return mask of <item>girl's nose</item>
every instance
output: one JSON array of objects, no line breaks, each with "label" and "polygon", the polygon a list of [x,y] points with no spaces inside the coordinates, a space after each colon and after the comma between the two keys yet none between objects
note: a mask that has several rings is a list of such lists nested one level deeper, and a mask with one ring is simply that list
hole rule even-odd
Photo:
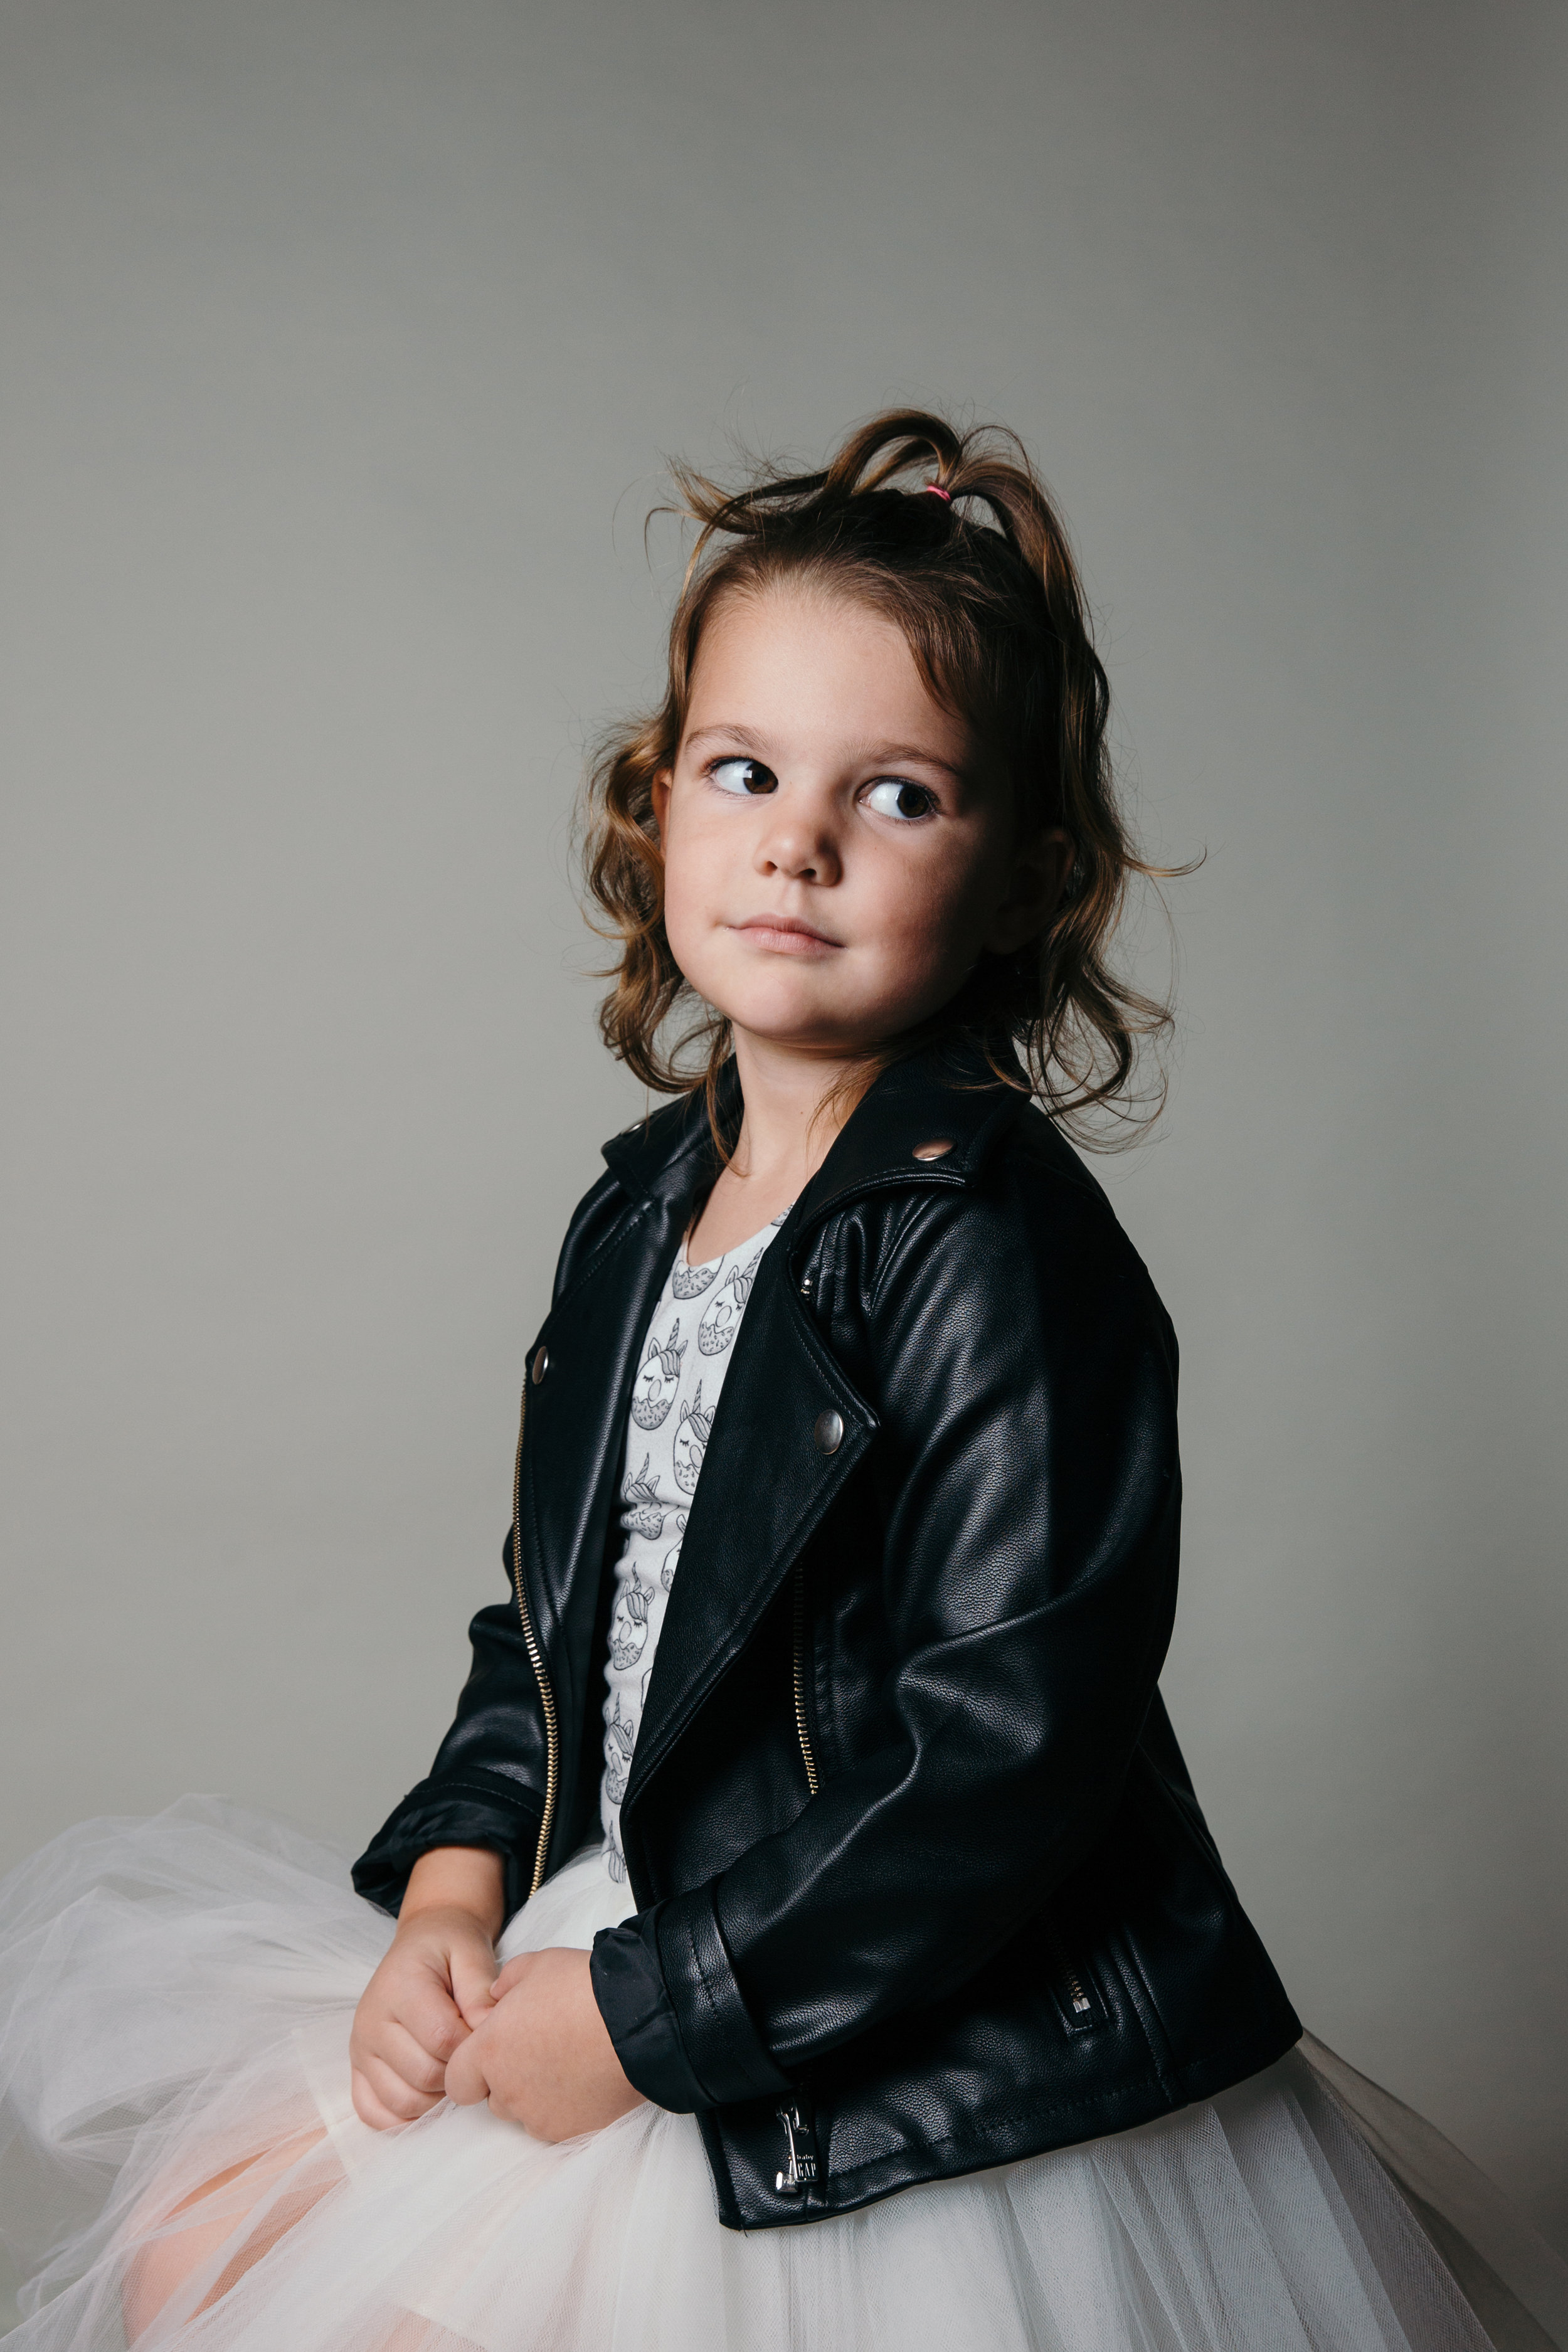
[{"label": "girl's nose", "polygon": [[769,822],[759,837],[755,856],[756,871],[819,885],[837,883],[842,873],[841,856],[834,828],[823,814],[799,806],[780,806],[776,801],[769,809]]}]

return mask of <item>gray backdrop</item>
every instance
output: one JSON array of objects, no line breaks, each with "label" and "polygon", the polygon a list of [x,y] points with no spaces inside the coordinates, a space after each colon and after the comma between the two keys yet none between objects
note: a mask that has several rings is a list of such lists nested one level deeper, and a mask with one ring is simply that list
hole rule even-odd
[{"label": "gray backdrop", "polygon": [[818,0],[5,0],[0,100],[4,280],[5,1207],[3,1846],[7,1863],[79,1817],[216,1789],[358,1843],[425,1767],[465,1667],[468,1614],[500,1595],[516,1388],[566,1213],[641,1097],[598,1049],[566,834],[584,740],[654,686],[675,547],[638,537],[664,450],[721,460],[728,435],[806,454],[889,398],[933,399],[1015,424],[1054,481],[1086,552],[1145,838],[1206,867],[1176,889],[1183,1038],[1164,1136],[1108,1176],[1183,1335],[1189,1504],[1184,1601],[1165,1688],[1225,1854],[1305,2017],[1328,2042],[1423,2109],[1566,2238],[1564,1925],[1563,846],[1564,11],[1537,1],[820,5]]}]

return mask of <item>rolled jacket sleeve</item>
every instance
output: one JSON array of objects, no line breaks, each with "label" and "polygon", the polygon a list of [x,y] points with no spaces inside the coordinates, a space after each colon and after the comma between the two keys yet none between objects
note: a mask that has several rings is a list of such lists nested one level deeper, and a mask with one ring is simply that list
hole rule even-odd
[{"label": "rolled jacket sleeve", "polygon": [[499,1773],[472,1767],[466,1774],[426,1778],[409,1791],[352,1868],[355,1891],[395,1916],[400,1908],[413,1866],[422,1854],[439,1846],[483,1847],[498,1853],[503,1862],[505,1910],[509,1917],[528,1897],[542,1811],[530,1790],[511,1785]]},{"label": "rolled jacket sleeve", "polygon": [[789,2081],[773,2063],[745,2008],[715,1916],[710,1890],[703,1887],[687,1896],[659,1905],[595,1937],[590,1967],[595,2000],[626,2078],[645,2097],[675,2113],[785,2091]]},{"label": "rolled jacket sleeve", "polygon": [[[528,1898],[542,1817],[547,1769],[547,1744],[536,1683],[514,1606],[499,1604],[479,1612],[471,1623],[472,1664],[452,1723],[427,1776],[405,1796],[352,1869],[357,1892],[395,1916],[414,1864],[422,1853],[441,1846],[464,1845],[493,1850],[503,1861],[505,1910],[509,1918]],[[510,1535],[502,1556],[510,1570]]]}]

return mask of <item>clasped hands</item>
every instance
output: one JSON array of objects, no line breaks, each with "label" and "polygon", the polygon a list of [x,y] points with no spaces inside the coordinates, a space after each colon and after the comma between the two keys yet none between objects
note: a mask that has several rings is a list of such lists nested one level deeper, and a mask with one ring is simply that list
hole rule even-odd
[{"label": "clasped hands", "polygon": [[489,2104],[492,2111],[549,2143],[596,2130],[642,2102],[622,2070],[593,1995],[587,1951],[559,1947],[521,1955],[497,1971],[493,1948],[501,1916],[500,1860],[478,1850],[449,1848],[423,1856],[411,1877],[395,1937],[358,2005],[350,2042],[354,2110],[366,2124],[382,2130],[416,2119],[447,2097],[460,2105]]}]

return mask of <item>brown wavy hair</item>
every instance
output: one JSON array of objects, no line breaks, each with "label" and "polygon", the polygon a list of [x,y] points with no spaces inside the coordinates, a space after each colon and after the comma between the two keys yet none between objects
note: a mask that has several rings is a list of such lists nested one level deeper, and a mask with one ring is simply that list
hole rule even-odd
[{"label": "brown wavy hair", "polygon": [[757,464],[739,488],[725,488],[679,463],[671,467],[679,513],[698,532],[669,629],[667,689],[658,709],[610,730],[590,769],[579,837],[593,927],[620,946],[598,1017],[605,1045],[653,1091],[675,1094],[704,1087],[719,1147],[716,1080],[731,1046],[729,1021],[694,994],[672,957],[663,919],[663,861],[653,810],[653,782],[676,761],[703,632],[723,601],[791,581],[858,601],[900,627],[932,696],[963,719],[1012,780],[1018,838],[1060,825],[1074,845],[1070,877],[1045,930],[1014,955],[986,955],[939,1014],[867,1055],[824,1104],[844,1113],[879,1069],[910,1053],[964,1037],[979,1042],[997,1076],[1030,1091],[1081,1143],[1106,1150],[1142,1132],[1164,1101],[1163,1070],[1140,1084],[1141,1049],[1166,1039],[1171,1011],[1112,969],[1109,953],[1132,878],[1191,870],[1152,866],[1137,855],[1115,793],[1107,741],[1110,696],[1066,529],[1017,437],[996,426],[959,430],[933,413],[892,409],[853,431],[822,470],[802,474]]}]

